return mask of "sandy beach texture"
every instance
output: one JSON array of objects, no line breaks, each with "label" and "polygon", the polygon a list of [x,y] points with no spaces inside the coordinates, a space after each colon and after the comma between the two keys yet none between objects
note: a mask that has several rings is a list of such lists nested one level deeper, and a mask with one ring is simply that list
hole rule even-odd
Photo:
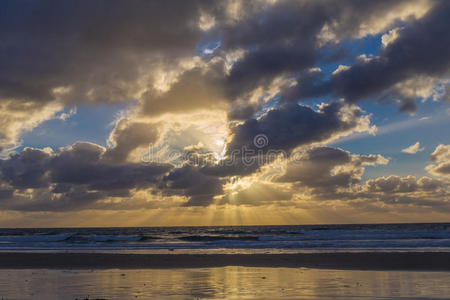
[{"label": "sandy beach texture", "polygon": [[450,253],[423,252],[419,253],[395,252],[385,253],[319,253],[285,254],[116,254],[94,253],[0,253],[0,268],[37,268],[60,269],[83,269],[134,268],[146,269],[151,268],[206,268],[232,266],[255,267],[279,267],[296,268],[301,267],[312,268],[371,270],[411,270],[450,271]]},{"label": "sandy beach texture", "polygon": [[0,299],[31,299],[35,300],[64,299],[177,299],[265,299],[269,300],[280,299],[319,299],[323,300],[350,299],[378,300],[397,299],[447,299],[450,294],[450,272],[420,271],[341,270],[298,268],[268,268],[229,266],[214,268],[117,269],[80,269],[76,270],[54,269],[2,269],[0,273]]}]

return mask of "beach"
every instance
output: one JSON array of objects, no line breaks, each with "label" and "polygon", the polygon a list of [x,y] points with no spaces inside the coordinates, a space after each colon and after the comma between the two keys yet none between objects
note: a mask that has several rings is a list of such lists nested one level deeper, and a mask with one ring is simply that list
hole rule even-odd
[{"label": "beach", "polygon": [[445,299],[450,293],[450,272],[358,270],[348,270],[305,268],[263,267],[228,266],[224,267],[198,268],[147,268],[125,269],[121,268],[103,269],[2,269],[0,273],[0,298],[5,299],[123,299]]},{"label": "beach", "polygon": [[450,294],[450,253],[427,252],[423,253],[393,252],[389,253],[308,253],[286,254],[122,254],[100,253],[0,253],[0,298],[5,299],[207,299],[345,299],[349,298],[364,299],[443,299]]},{"label": "beach", "polygon": [[315,268],[338,269],[371,270],[438,271],[450,271],[450,252],[381,252],[341,253],[306,253],[284,254],[124,254],[102,253],[72,253],[0,253],[0,268],[23,268],[70,269],[101,269],[120,268],[127,269],[178,268],[208,268],[233,266],[254,267]]},{"label": "beach", "polygon": [[450,254],[449,224],[385,224],[381,225],[334,225],[300,226],[206,227],[116,228],[0,229],[0,299],[200,299],[406,299],[445,299],[450,293]]}]

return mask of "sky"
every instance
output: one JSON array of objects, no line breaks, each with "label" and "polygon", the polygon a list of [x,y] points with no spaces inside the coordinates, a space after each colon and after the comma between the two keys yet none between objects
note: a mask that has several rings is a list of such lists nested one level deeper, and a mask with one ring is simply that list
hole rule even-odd
[{"label": "sky", "polygon": [[450,222],[450,21],[450,2],[426,0],[410,1],[231,0],[139,1],[9,1],[0,3],[0,227],[244,225],[419,222]]}]

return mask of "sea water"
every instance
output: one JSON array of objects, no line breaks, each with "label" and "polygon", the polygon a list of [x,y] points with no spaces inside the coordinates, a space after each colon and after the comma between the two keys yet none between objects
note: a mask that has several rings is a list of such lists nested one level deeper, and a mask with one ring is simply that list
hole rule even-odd
[{"label": "sea water", "polygon": [[430,223],[428,224],[378,224],[356,225],[310,225],[288,226],[222,226],[200,227],[137,227],[115,228],[44,228],[22,229],[0,229],[0,251],[31,251],[54,252],[65,251],[82,252],[86,251],[93,252],[156,253],[166,252],[181,253],[276,253],[313,252],[410,251],[450,251],[450,223]]}]

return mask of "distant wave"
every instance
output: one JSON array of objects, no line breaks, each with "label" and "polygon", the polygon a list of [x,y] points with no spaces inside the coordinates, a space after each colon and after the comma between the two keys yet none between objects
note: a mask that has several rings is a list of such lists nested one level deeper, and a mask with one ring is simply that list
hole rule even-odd
[{"label": "distant wave", "polygon": [[51,249],[65,250],[90,249],[113,249],[117,251],[124,249],[230,249],[275,249],[274,251],[305,249],[336,251],[336,249],[357,249],[380,251],[395,249],[413,251],[418,251],[434,249],[450,251],[450,224],[437,223],[435,224],[391,224],[357,225],[329,225],[281,226],[240,226],[226,227],[222,226],[212,227],[168,227],[102,228],[60,228],[0,229],[0,246],[2,250],[13,249],[18,250]]},{"label": "distant wave", "polygon": [[73,234],[66,233],[68,234],[63,234],[47,235],[43,234],[33,235],[26,235],[4,236],[0,236],[0,243],[3,242],[11,242],[15,243],[20,242],[56,242],[65,241],[69,239],[72,235]]},{"label": "distant wave", "polygon": [[259,240],[259,236],[229,236],[209,235],[207,236],[203,235],[197,236],[199,235],[195,235],[193,236],[183,236],[178,238],[179,240],[188,241],[200,242],[201,241],[205,242],[206,241],[219,241],[224,240],[231,241],[235,240],[236,241],[255,241]]},{"label": "distant wave", "polygon": [[90,235],[88,238],[89,241],[98,242],[108,242],[127,241],[140,241],[142,238],[142,236],[124,235],[115,235],[117,236],[109,235]]}]

